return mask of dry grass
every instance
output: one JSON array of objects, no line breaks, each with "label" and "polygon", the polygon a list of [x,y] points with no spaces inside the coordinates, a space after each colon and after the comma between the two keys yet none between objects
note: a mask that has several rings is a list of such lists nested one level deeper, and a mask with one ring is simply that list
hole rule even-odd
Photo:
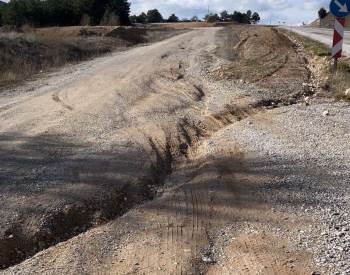
[{"label": "dry grass", "polygon": [[117,50],[123,50],[141,43],[147,43],[159,41],[180,33],[185,31],[168,28],[164,30],[158,29],[154,30],[149,28],[130,28],[100,27],[60,27],[36,29],[27,27],[23,32],[0,32],[0,87],[17,84],[24,80],[29,78],[36,74],[50,70],[68,64],[75,63]]},{"label": "dry grass", "polygon": [[323,79],[320,84],[321,94],[327,96],[331,96],[343,100],[350,101],[350,95],[346,95],[345,91],[350,88],[350,64],[349,59],[345,58],[341,58],[338,62],[337,72],[334,71],[333,61],[331,57],[330,49],[326,45],[289,31],[285,31],[289,37],[298,42],[302,45],[306,52],[311,58],[315,60],[316,66],[318,67],[319,75],[317,76]]},{"label": "dry grass", "polygon": [[331,76],[332,83],[331,84],[332,91],[337,99],[345,100],[346,101],[350,101],[350,94],[346,94],[346,90],[350,88],[350,67],[349,60],[341,60],[338,64],[338,68],[337,72],[333,75],[333,68],[329,68],[329,73]]}]

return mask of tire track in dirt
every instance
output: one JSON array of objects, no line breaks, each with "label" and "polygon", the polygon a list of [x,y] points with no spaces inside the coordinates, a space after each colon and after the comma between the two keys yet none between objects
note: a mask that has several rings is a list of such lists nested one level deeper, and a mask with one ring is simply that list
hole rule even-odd
[{"label": "tire track in dirt", "polygon": [[62,107],[63,107],[71,111],[75,109],[71,106],[65,103],[64,102],[59,96],[59,92],[57,92],[52,95],[52,99],[56,102],[62,105]]}]

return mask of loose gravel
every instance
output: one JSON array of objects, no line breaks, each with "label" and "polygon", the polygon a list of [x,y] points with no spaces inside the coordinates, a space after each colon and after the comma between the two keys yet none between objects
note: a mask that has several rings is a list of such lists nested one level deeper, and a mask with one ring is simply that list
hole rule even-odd
[{"label": "loose gravel", "polygon": [[[251,152],[254,156],[253,165],[254,169],[275,175],[277,179],[266,184],[261,190],[260,196],[264,196],[276,208],[271,210],[297,214],[299,220],[310,220],[309,225],[300,229],[296,235],[289,234],[281,229],[281,237],[288,238],[297,246],[306,248],[314,254],[314,260],[317,266],[329,274],[350,274],[350,236],[349,229],[350,205],[349,201],[350,155],[350,113],[349,104],[344,102],[333,102],[323,99],[313,99],[309,107],[301,104],[275,109],[239,122],[217,133],[212,144],[216,140],[235,140],[243,151]],[[330,115],[324,116],[325,111]]]}]

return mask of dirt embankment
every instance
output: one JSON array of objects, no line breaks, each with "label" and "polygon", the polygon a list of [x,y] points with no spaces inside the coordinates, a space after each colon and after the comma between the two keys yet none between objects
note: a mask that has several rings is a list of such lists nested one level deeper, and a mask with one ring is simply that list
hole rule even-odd
[{"label": "dirt embankment", "polygon": [[[3,188],[2,213],[2,252],[5,266],[17,263],[39,251],[110,220],[108,224],[98,227],[39,254],[5,272],[39,273],[43,267],[49,273],[58,272],[70,274],[86,272],[90,273],[141,274],[146,270],[152,273],[173,272],[190,274],[207,271],[212,263],[213,246],[219,230],[231,223],[254,221],[268,224],[271,217],[265,210],[272,206],[255,193],[268,175],[261,175],[249,169],[250,160],[231,142],[216,148],[209,138],[220,130],[263,110],[261,106],[268,102],[282,100],[303,91],[303,82],[309,79],[305,62],[297,56],[295,47],[270,28],[255,28],[239,27],[218,33],[216,29],[198,30],[151,46],[138,49],[92,63],[85,73],[67,84],[57,85],[54,80],[46,92],[40,91],[32,96],[20,95],[3,105],[1,116],[7,126],[2,130],[1,151]],[[232,65],[234,61],[249,73],[251,55],[243,54],[261,45],[264,39],[254,34],[262,32],[274,42],[285,48],[289,54],[284,62],[273,55],[274,47],[266,52],[271,55],[270,65],[277,68],[267,75],[261,66],[261,81],[257,81],[256,75],[248,75],[244,84]],[[288,260],[288,253],[275,253],[264,259],[269,270],[277,270],[284,274],[297,274],[283,263]],[[133,205],[154,197],[154,201],[129,212],[119,219],[114,219]],[[264,80],[274,78],[285,83],[281,91],[274,85],[263,86]],[[310,262],[308,254],[304,259],[296,258],[303,263],[303,271],[310,271]],[[224,38],[233,47],[223,49],[223,44],[216,45],[217,38]],[[271,248],[268,236],[265,241],[253,245]],[[217,78],[218,69],[229,73],[229,77]],[[164,183],[167,187],[164,197],[158,198]],[[286,73],[290,65],[294,65],[290,74]],[[262,258],[263,248],[256,257]],[[240,243],[236,249],[245,249]],[[245,270],[244,265],[239,265],[240,270]],[[282,251],[287,243],[278,248]],[[290,248],[295,256],[298,252]],[[245,243],[244,235],[240,240]]]},{"label": "dirt embankment", "polygon": [[126,49],[139,44],[152,43],[163,40],[170,37],[184,32],[184,29],[175,29],[168,27],[148,28],[150,27],[131,27],[127,28],[121,27],[52,27],[54,28],[31,29],[27,29],[21,32],[0,32],[0,87],[16,84],[36,74],[44,72],[65,65],[81,61],[114,51]]},{"label": "dirt embankment", "polygon": [[[178,43],[188,43],[192,35],[186,34],[179,41],[175,38],[160,44],[127,51],[122,54],[91,61],[87,72],[84,64],[73,68],[75,75],[65,83],[60,74],[49,79],[49,84],[42,85],[39,80],[30,87],[20,87],[16,90],[3,94],[0,110],[2,119],[0,149],[2,192],[1,190],[0,264],[3,268],[17,263],[48,247],[68,239],[90,228],[104,223],[122,214],[132,206],[153,198],[171,170],[174,159],[185,158],[190,152],[189,147],[196,142],[205,131],[188,118],[193,105],[200,101],[204,93],[193,81],[184,81],[184,61],[178,61],[177,57],[183,59],[184,47]],[[125,35],[124,30],[114,30],[108,33],[114,36]],[[160,34],[152,39],[168,36],[168,31],[157,30]],[[158,62],[160,66],[154,66],[154,62]],[[143,29],[141,35],[146,34]]]},{"label": "dirt embankment", "polygon": [[304,55],[299,51],[297,51],[295,44],[277,30],[266,27],[252,27],[248,28],[240,26],[226,28],[220,32],[218,39],[221,46],[217,51],[218,55],[231,61],[223,65],[218,69],[211,73],[216,80],[224,80],[237,79],[245,83],[250,83],[262,89],[262,94],[271,99],[276,99],[277,103],[281,102],[286,104],[295,103],[297,98],[304,94],[312,93],[307,85],[301,86],[300,83],[307,83],[310,77],[307,67],[307,61]]}]

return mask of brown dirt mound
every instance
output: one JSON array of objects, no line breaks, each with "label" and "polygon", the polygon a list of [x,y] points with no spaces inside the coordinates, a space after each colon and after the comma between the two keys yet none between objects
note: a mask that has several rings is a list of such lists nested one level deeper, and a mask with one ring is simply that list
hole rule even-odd
[{"label": "brown dirt mound", "polygon": [[219,47],[216,54],[231,61],[212,73],[214,80],[231,79],[241,79],[245,82],[254,83],[261,88],[276,89],[284,88],[285,83],[288,83],[292,90],[302,89],[302,83],[306,81],[305,76],[307,71],[304,60],[297,53],[292,42],[286,37],[278,32],[277,30],[270,27],[254,27],[237,26],[233,27],[225,28],[219,36],[220,43],[227,44],[223,47]]},{"label": "brown dirt mound", "polygon": [[16,84],[40,72],[50,70],[53,68],[81,61],[107,53],[114,51],[121,50],[144,43],[151,43],[163,40],[182,33],[186,32],[186,30],[173,29],[168,27],[155,29],[128,27],[111,27],[97,26],[95,27],[59,27],[35,29],[31,29],[26,32],[0,32],[0,86],[4,86]]},{"label": "brown dirt mound", "polygon": [[116,37],[135,44],[148,42],[147,41],[146,36],[147,32],[147,28],[137,28],[129,27],[131,28],[125,27],[118,27],[111,31],[104,36],[109,37]]}]

